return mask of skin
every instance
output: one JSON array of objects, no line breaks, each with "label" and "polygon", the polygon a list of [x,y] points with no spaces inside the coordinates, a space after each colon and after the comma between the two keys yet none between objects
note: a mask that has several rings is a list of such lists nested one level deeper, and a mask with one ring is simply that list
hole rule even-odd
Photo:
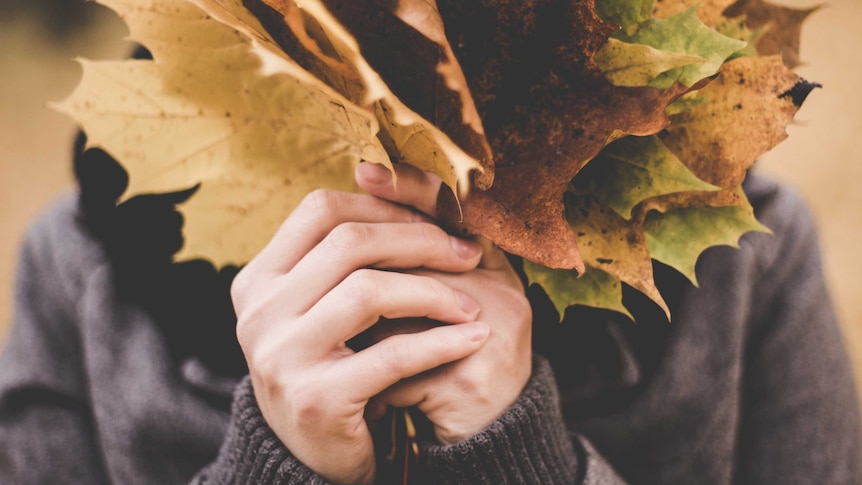
[{"label": "skin", "polygon": [[[257,401],[265,420],[295,457],[332,483],[372,483],[375,476],[375,458],[369,423],[382,416],[387,406],[416,406],[431,420],[440,443],[451,444],[475,435],[501,415],[517,398],[529,378],[531,367],[531,312],[521,284],[502,252],[492,246],[449,236],[433,222],[440,180],[407,166],[397,166],[397,190],[387,169],[371,164],[359,164],[355,179],[368,195],[321,191],[310,194],[283,224],[268,245],[237,275],[231,293],[238,318],[237,335],[246,357]],[[356,353],[344,343],[369,328],[372,344]]]}]

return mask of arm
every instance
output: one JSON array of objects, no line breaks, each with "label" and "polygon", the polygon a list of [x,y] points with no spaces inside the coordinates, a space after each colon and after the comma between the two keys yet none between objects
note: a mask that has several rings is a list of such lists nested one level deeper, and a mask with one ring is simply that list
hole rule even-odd
[{"label": "arm", "polygon": [[59,276],[60,270],[53,259],[52,243],[58,235],[56,228],[46,218],[32,229],[26,242],[19,263],[13,324],[0,360],[0,483],[32,484],[57,483],[58,477],[63,477],[63,483],[99,484],[107,482],[97,445],[87,395],[79,338],[65,288]]},{"label": "arm", "polygon": [[862,483],[860,417],[851,370],[823,279],[819,249],[813,221],[800,200],[785,191],[779,193],[763,203],[760,216],[775,232],[774,238],[764,238],[762,275],[755,289],[755,308],[745,363],[740,446],[736,482],[744,483]]}]

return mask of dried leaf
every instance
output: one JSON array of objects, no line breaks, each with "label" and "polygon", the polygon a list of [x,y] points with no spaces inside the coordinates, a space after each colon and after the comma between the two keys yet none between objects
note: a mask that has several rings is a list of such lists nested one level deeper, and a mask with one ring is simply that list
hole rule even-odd
[{"label": "dried leaf", "polygon": [[785,128],[799,108],[789,93],[801,80],[783,65],[779,57],[773,57],[739,58],[725,64],[719,77],[699,92],[711,101],[673,116],[671,125],[661,136],[668,148],[701,179],[724,188],[733,188],[741,183],[749,166],[762,154],[787,137]]},{"label": "dried leaf", "polygon": [[314,188],[325,187],[356,191],[352,178],[353,167],[362,159],[388,164],[388,157],[374,137],[378,128],[375,118],[309,75],[302,79],[300,68],[281,58],[279,65],[286,70],[272,75],[261,74],[263,64],[248,36],[212,18],[193,4],[179,0],[104,0],[105,4],[121,13],[130,27],[132,38],[153,49],[156,61],[82,62],[85,72],[80,86],[57,108],[77,118],[87,132],[90,144],[102,147],[127,167],[131,178],[127,196],[150,192],[166,192],[201,184],[201,188],[183,208],[186,218],[186,245],[180,257],[206,256],[217,264],[246,262],[259,251],[302,197]]}]

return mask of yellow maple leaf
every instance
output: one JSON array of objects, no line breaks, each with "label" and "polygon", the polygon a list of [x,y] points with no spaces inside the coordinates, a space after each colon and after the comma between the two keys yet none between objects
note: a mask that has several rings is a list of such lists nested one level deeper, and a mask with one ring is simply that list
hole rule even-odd
[{"label": "yellow maple leaf", "polygon": [[[182,209],[186,217],[186,245],[179,257],[205,256],[217,264],[246,262],[263,247],[283,220],[308,191],[321,187],[356,191],[352,173],[360,159],[388,165],[390,159],[377,139],[378,123],[372,112],[358,107],[284,57],[277,56],[243,32],[220,22],[193,4],[179,0],[101,0],[119,13],[129,25],[132,38],[151,49],[155,61],[83,62],[84,76],[77,90],[56,108],[78,119],[87,133],[90,145],[103,147],[125,166],[132,177],[126,196],[142,193],[171,191],[201,184],[200,190]],[[265,74],[263,58],[268,60]]]}]

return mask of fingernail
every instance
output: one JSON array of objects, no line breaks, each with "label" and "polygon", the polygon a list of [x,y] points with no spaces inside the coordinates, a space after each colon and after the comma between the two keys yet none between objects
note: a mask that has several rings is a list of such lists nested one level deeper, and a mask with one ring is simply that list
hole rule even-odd
[{"label": "fingernail", "polygon": [[473,313],[479,311],[479,306],[478,302],[468,295],[459,291],[455,290],[456,297],[459,308],[466,313]]},{"label": "fingernail", "polygon": [[450,237],[451,244],[456,254],[463,259],[473,259],[481,254],[481,249],[477,244],[457,237]]},{"label": "fingernail", "polygon": [[480,322],[472,322],[468,323],[456,325],[467,339],[472,342],[476,342],[484,340],[488,336],[490,329],[487,324]]},{"label": "fingernail", "polygon": [[362,162],[357,167],[357,172],[361,172],[361,177],[367,182],[378,185],[383,185],[391,182],[391,173],[389,169],[381,165],[370,162]]}]

